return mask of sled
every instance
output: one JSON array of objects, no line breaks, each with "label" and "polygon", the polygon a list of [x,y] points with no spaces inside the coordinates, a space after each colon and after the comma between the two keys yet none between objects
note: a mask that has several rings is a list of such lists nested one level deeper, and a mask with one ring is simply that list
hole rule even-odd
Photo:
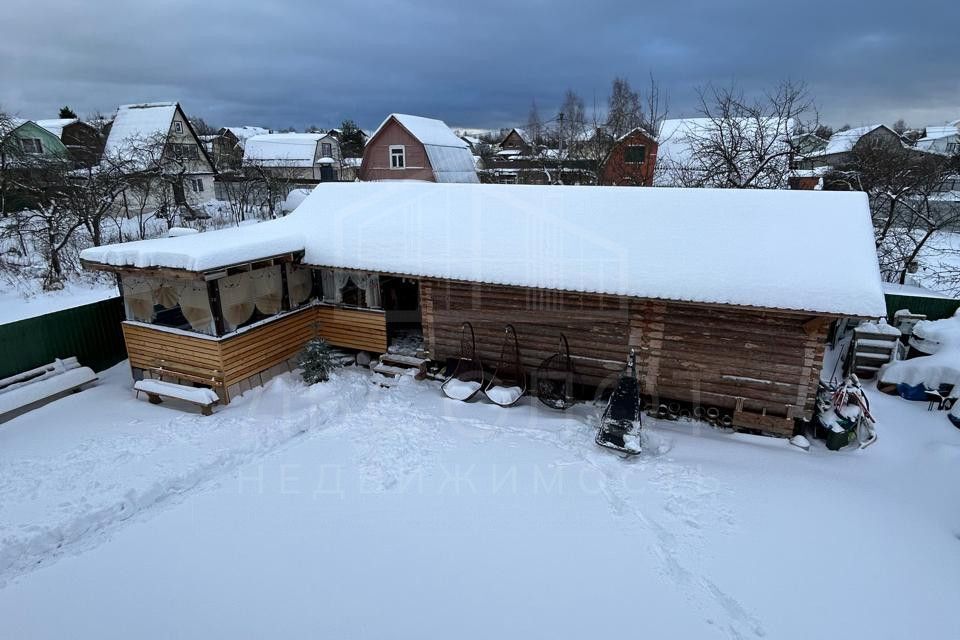
[{"label": "sled", "polygon": [[630,457],[641,453],[640,433],[641,425],[641,402],[639,385],[636,374],[635,352],[631,350],[627,365],[619,377],[617,385],[610,397],[601,418],[595,441],[599,446],[621,452]]},{"label": "sled", "polygon": [[548,407],[559,410],[566,410],[577,402],[573,396],[573,387],[574,371],[566,336],[561,334],[557,352],[544,360],[537,369],[537,395],[539,400]]},{"label": "sled", "polygon": [[500,357],[493,375],[482,391],[491,402],[500,406],[507,407],[516,404],[526,392],[527,386],[526,377],[521,361],[519,345],[514,325],[507,325],[501,348]]},{"label": "sled", "polygon": [[476,351],[476,344],[474,331],[470,322],[464,322],[461,327],[461,340],[459,356],[453,365],[452,374],[441,384],[441,391],[449,398],[466,402],[472,400],[482,388],[485,378],[482,363]]}]

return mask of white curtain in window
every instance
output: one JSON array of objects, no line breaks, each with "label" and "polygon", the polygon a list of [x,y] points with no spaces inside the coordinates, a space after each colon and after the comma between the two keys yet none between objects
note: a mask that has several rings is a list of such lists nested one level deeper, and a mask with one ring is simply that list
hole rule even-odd
[{"label": "white curtain in window", "polygon": [[272,315],[277,313],[281,310],[282,302],[282,289],[281,264],[254,270],[250,272],[253,294],[253,300],[256,307],[263,314]]},{"label": "white curtain in window", "polygon": [[128,318],[144,322],[150,322],[155,318],[154,305],[153,281],[149,278],[130,276],[122,278],[122,284],[124,300],[126,306]]},{"label": "white curtain in window", "polygon": [[179,289],[179,299],[181,312],[190,324],[191,328],[198,332],[215,335],[215,326],[209,299],[207,283],[202,281],[184,283]]},{"label": "white curtain in window", "polygon": [[312,270],[306,267],[299,267],[292,264],[287,264],[287,279],[288,295],[291,307],[295,307],[300,305],[307,301],[312,290]]},{"label": "white curtain in window", "polygon": [[226,331],[233,331],[240,325],[248,321],[254,312],[254,304],[252,296],[251,279],[249,273],[241,273],[223,278],[218,281],[221,306]]},{"label": "white curtain in window", "polygon": [[323,269],[321,272],[321,282],[323,290],[323,299],[326,301],[332,302],[336,301],[338,292],[335,279],[334,270],[330,269]]},{"label": "white curtain in window", "polygon": [[338,303],[342,303],[343,299],[342,291],[349,281],[352,272],[338,269],[333,271],[334,279],[334,302]]},{"label": "white curtain in window", "polygon": [[162,306],[166,309],[171,309],[179,304],[179,291],[180,285],[170,280],[161,280],[157,279],[153,290],[154,298],[154,302]]},{"label": "white curtain in window", "polygon": [[353,272],[351,275],[358,287],[365,292],[365,296],[366,306],[370,308],[380,308],[381,304],[380,298],[379,279],[378,275],[374,273],[362,272]]}]

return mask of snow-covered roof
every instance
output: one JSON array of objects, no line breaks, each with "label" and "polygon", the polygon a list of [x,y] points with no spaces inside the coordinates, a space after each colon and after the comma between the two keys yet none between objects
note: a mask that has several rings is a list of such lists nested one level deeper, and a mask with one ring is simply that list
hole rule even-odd
[{"label": "snow-covered roof", "polygon": [[936,126],[926,126],[926,136],[920,140],[938,139],[954,136],[957,136],[960,131],[956,125],[941,125]]},{"label": "snow-covered roof", "polygon": [[120,106],[111,126],[104,150],[104,156],[126,155],[132,145],[159,136],[166,136],[169,132],[178,104],[174,102],[158,102],[154,103],[131,104]]},{"label": "snow-covered roof", "polygon": [[244,146],[244,161],[258,161],[267,166],[306,167],[312,167],[319,141],[330,136],[324,133],[277,133],[257,135],[249,137]]},{"label": "snow-covered roof", "polygon": [[[307,232],[304,262],[317,265],[488,283],[708,303],[715,303],[869,316],[883,316],[885,308],[867,199],[864,193],[767,190],[641,189],[589,186],[479,185],[443,185],[401,182],[320,184],[291,217],[295,224],[317,231]],[[314,223],[322,215],[322,228]]]},{"label": "snow-covered roof", "polygon": [[883,282],[883,289],[886,294],[914,297],[920,297],[944,299],[951,299],[951,296],[916,284],[904,284]]},{"label": "snow-covered roof", "polygon": [[390,180],[386,182],[321,183],[289,217],[255,225],[176,238],[158,239],[87,249],[80,256],[85,260],[117,266],[160,266],[202,271],[305,249],[304,262],[315,265],[498,284],[707,303],[727,304],[873,317],[886,313],[867,200],[864,193],[768,190],[632,189],[618,187],[448,184]]},{"label": "snow-covered roof", "polygon": [[845,131],[834,133],[829,139],[826,146],[815,154],[811,155],[827,155],[850,152],[863,136],[886,125],[876,124],[849,129]]},{"label": "snow-covered roof", "polygon": [[245,144],[246,140],[255,135],[262,135],[270,133],[269,129],[253,126],[234,126],[224,128],[229,131],[238,138],[241,147]]},{"label": "snow-covered roof", "polygon": [[515,132],[521,139],[524,143],[529,143],[530,138],[528,136],[526,130],[522,128],[514,127],[507,134],[504,139],[510,135],[510,134]]},{"label": "snow-covered roof", "polygon": [[54,119],[34,120],[35,123],[60,139],[62,136],[63,128],[71,124],[78,122],[78,118],[67,118],[63,119]]},{"label": "snow-covered roof", "polygon": [[276,220],[207,232],[168,238],[160,238],[94,247],[83,250],[80,255],[82,260],[106,265],[142,268],[155,268],[160,267],[200,272],[246,263],[260,259],[301,251],[304,247],[303,233],[285,219]]},{"label": "snow-covered roof", "polygon": [[392,118],[396,120],[424,145],[447,146],[457,148],[468,148],[468,144],[460,138],[441,120],[405,114],[394,113],[389,115],[380,125],[372,137],[376,136],[380,131]]}]

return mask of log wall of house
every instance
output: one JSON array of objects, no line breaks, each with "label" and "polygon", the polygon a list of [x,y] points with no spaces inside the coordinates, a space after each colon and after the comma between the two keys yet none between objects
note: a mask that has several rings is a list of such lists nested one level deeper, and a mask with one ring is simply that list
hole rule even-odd
[{"label": "log wall of house", "polygon": [[425,341],[432,359],[441,361],[459,354],[461,324],[467,320],[473,325],[479,354],[485,365],[492,368],[499,359],[506,324],[514,324],[519,339],[524,365],[530,374],[545,359],[557,351],[560,333],[566,334],[577,372],[586,384],[596,385],[615,378],[623,368],[628,351],[629,321],[629,306],[625,299],[609,296],[430,280],[422,280],[420,285],[422,321]]},{"label": "log wall of house", "polygon": [[735,425],[787,435],[793,429],[792,417],[811,417],[829,322],[815,316],[776,311],[702,305],[433,280],[421,281],[421,303],[425,341],[433,359],[442,360],[459,354],[461,322],[468,321],[474,325],[480,356],[489,368],[498,361],[505,324],[515,325],[525,366],[531,375],[543,359],[554,353],[561,331],[567,336],[578,375],[586,385],[611,384],[621,370],[630,347],[636,350],[643,392],[656,402],[674,400],[723,409],[734,416]]}]

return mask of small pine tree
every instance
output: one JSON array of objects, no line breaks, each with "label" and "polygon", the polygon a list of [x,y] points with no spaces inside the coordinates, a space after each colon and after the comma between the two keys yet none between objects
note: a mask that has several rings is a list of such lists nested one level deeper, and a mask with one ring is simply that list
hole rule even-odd
[{"label": "small pine tree", "polygon": [[336,359],[329,344],[324,339],[314,339],[308,342],[299,360],[299,364],[302,369],[302,378],[308,385],[327,381],[331,372],[341,366],[340,362]]},{"label": "small pine tree", "polygon": [[70,119],[77,118],[76,114],[69,106],[65,106],[60,109],[59,118],[64,119]]}]

